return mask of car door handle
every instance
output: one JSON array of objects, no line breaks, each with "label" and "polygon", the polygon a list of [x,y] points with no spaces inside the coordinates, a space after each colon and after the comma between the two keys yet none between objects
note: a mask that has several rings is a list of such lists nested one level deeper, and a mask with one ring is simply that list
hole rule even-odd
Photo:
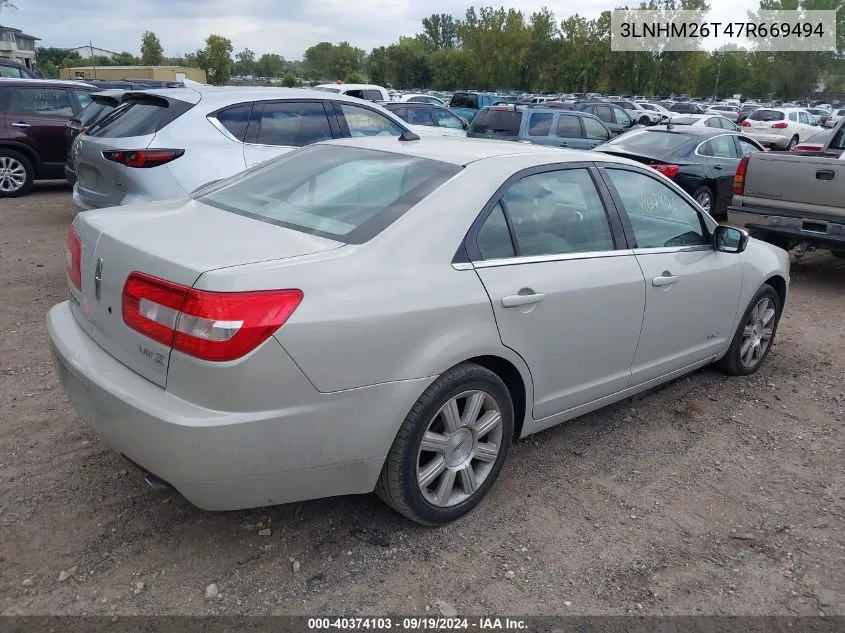
[{"label": "car door handle", "polygon": [[816,179],[829,181],[834,179],[836,173],[832,170],[818,170],[816,173]]},{"label": "car door handle", "polygon": [[503,308],[509,308],[518,307],[535,304],[540,302],[545,298],[545,294],[541,293],[532,293],[530,294],[519,294],[506,296],[502,298],[502,304]]},{"label": "car door handle", "polygon": [[568,143],[566,142],[562,142],[558,145],[560,145],[560,147],[568,147]]},{"label": "car door handle", "polygon": [[25,129],[30,127],[30,124],[29,124],[25,122],[15,122],[17,123],[12,123],[11,126],[18,128]]},{"label": "car door handle", "polygon": [[715,170],[722,170],[724,166],[717,164],[713,166]]},{"label": "car door handle", "polygon": [[653,278],[652,283],[653,286],[658,287],[668,286],[674,284],[680,277],[669,274],[664,274]]}]

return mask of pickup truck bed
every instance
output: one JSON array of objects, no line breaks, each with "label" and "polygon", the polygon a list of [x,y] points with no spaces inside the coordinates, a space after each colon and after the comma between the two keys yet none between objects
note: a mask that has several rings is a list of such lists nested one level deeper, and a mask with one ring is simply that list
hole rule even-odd
[{"label": "pickup truck bed", "polygon": [[[762,152],[750,154],[738,170],[734,197],[728,209],[728,222],[747,228],[752,235],[787,249],[798,246],[802,249],[818,247],[838,251],[845,251],[845,162],[824,154],[819,155]],[[833,134],[833,140],[843,135]],[[744,183],[742,178],[744,166]]]}]

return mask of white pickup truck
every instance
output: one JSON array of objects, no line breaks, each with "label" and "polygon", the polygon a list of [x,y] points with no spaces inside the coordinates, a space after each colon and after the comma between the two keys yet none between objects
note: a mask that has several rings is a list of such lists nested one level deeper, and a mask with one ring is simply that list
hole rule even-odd
[{"label": "white pickup truck", "polygon": [[845,257],[845,159],[837,159],[845,156],[845,118],[837,126],[819,152],[755,152],[741,160],[736,172],[732,204],[728,208],[728,222],[747,229],[754,236],[788,250],[794,248],[796,257],[801,257],[805,252],[819,248],[832,251],[836,256]]}]

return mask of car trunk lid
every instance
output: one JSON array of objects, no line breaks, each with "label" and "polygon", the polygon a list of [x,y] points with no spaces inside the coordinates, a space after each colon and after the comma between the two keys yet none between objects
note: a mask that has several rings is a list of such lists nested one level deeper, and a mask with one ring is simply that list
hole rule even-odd
[{"label": "car trunk lid", "polygon": [[257,262],[290,258],[342,247],[342,243],[321,237],[269,224],[211,207],[190,199],[121,208],[120,213],[95,211],[79,214],[73,226],[82,244],[81,268],[82,290],[70,287],[72,308],[75,318],[89,335],[107,352],[131,369],[160,386],[165,387],[171,348],[127,327],[122,316],[122,296],[126,280],[133,271],[191,288],[203,272]]}]

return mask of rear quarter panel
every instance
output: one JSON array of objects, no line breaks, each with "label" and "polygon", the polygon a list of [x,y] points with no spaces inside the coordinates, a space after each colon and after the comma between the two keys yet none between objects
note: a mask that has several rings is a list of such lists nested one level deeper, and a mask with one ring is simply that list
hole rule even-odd
[{"label": "rear quarter panel", "polygon": [[434,376],[467,359],[484,354],[506,358],[518,368],[531,395],[530,373],[519,356],[502,345],[487,292],[474,270],[456,270],[450,262],[478,213],[511,171],[498,168],[489,161],[481,161],[469,167],[366,244],[345,247],[330,253],[305,258],[212,271],[202,275],[196,286],[211,290],[282,288],[300,288],[305,299],[275,337],[320,392],[331,392],[381,383]]}]

